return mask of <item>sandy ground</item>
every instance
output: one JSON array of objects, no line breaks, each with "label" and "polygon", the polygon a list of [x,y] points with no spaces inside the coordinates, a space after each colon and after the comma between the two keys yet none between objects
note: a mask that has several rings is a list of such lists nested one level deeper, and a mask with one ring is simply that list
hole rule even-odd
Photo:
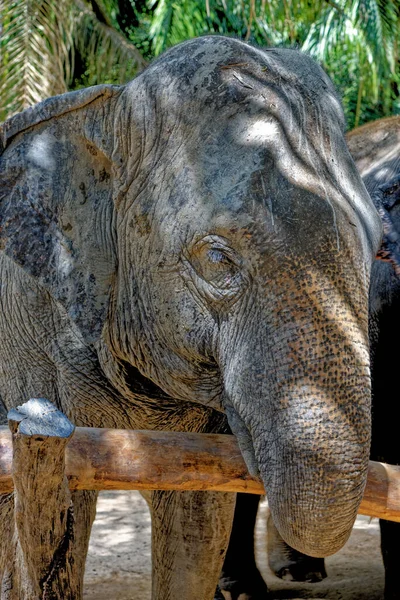
[{"label": "sandy ground", "polygon": [[[103,492],[100,496],[90,546],[85,579],[84,600],[150,600],[150,577],[151,573],[150,550],[151,525],[147,505],[138,492]],[[377,520],[361,516],[357,520],[351,538],[341,551],[326,561],[328,578],[318,584],[305,584],[284,582],[274,576],[268,569],[264,544],[267,506],[265,501],[259,512],[256,537],[258,566],[271,591],[271,599],[287,600],[306,599],[365,600],[383,600],[383,569],[379,546],[379,525]]]}]

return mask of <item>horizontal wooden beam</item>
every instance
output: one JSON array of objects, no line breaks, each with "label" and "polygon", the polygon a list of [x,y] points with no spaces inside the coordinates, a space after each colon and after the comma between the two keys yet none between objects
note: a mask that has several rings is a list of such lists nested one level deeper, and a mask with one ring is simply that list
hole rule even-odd
[{"label": "horizontal wooden beam", "polygon": [[[66,470],[70,489],[107,490],[140,490],[144,489],[175,490],[206,490],[265,494],[262,484],[249,475],[234,436],[225,435],[148,431],[121,430],[77,427],[66,449]],[[359,513],[400,522],[400,467],[370,461],[367,485]],[[13,491],[12,468],[12,446],[10,430],[6,427],[0,427],[0,495]]]}]

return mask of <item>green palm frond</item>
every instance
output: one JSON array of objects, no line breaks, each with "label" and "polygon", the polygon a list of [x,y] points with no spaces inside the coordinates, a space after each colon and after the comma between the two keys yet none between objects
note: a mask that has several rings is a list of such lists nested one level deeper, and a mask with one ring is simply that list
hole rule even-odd
[{"label": "green palm frond", "polygon": [[77,11],[75,34],[75,45],[80,54],[85,60],[88,66],[85,85],[93,85],[99,83],[122,83],[130,79],[146,66],[146,62],[133,44],[127,40],[125,36],[112,26],[111,21],[101,22],[95,14],[83,0],[75,0],[74,4]]},{"label": "green palm frond", "polygon": [[58,2],[51,0],[32,0],[21,2],[9,0],[1,0],[0,5],[1,32],[0,51],[0,120],[33,104],[48,96],[64,92],[67,88],[67,81],[70,74],[69,62],[65,59],[70,54],[72,43],[71,28],[67,17],[70,6],[69,0]]},{"label": "green palm frond", "polygon": [[385,0],[359,0],[355,5],[357,12],[354,16],[355,23],[361,30],[374,58],[380,73],[385,73],[387,66],[393,70],[394,66],[393,59],[393,49],[394,35],[396,31],[396,12],[394,4]]},{"label": "green palm frond", "polygon": [[152,42],[153,51],[156,56],[169,47],[183,40],[188,39],[210,32],[209,26],[210,18],[208,14],[211,6],[202,0],[151,0],[149,5],[154,11],[149,36]]},{"label": "green palm frond", "polygon": [[319,17],[311,27],[302,47],[321,63],[336,83],[343,97],[346,112],[353,115],[351,126],[358,126],[360,118],[362,105],[368,110],[367,104],[381,106],[382,114],[390,114],[393,106],[392,90],[391,85],[397,81],[398,58],[397,53],[397,41],[400,37],[400,30],[396,3],[390,0],[338,0],[332,2],[320,13]]},{"label": "green palm frond", "polygon": [[[107,22],[101,22],[87,0],[0,0],[0,121],[47,97],[67,91],[74,78],[74,62],[76,49],[87,66],[89,83],[94,84],[107,81],[122,82],[134,75],[145,66],[145,61],[133,44]],[[99,1],[99,10],[106,8],[106,0]]]}]

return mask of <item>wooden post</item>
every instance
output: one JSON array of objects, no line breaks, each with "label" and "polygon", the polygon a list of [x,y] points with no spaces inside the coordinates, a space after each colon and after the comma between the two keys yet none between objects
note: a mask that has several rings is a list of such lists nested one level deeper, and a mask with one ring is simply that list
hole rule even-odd
[{"label": "wooden post", "polygon": [[42,399],[31,399],[30,401],[8,413],[9,426],[12,434],[13,460],[12,472],[15,492],[15,528],[17,539],[17,559],[19,598],[23,600],[72,600],[81,596],[76,587],[77,583],[72,581],[71,572],[72,558],[71,554],[74,532],[74,520],[70,492],[65,472],[65,448],[74,431],[74,427],[64,415],[49,401]]}]

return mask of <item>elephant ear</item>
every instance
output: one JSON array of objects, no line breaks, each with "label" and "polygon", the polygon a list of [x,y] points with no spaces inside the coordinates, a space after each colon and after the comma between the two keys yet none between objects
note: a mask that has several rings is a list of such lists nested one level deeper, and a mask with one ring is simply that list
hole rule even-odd
[{"label": "elephant ear", "polygon": [[104,85],[69,93],[49,99],[19,114],[2,124],[0,130],[0,249],[48,291],[52,297],[62,304],[81,331],[87,343],[94,343],[100,334],[107,310],[109,294],[116,263],[113,228],[113,175],[112,160],[113,109],[121,87]]},{"label": "elephant ear", "polygon": [[383,226],[383,235],[381,247],[376,257],[381,260],[391,262],[395,270],[396,275],[400,276],[400,177],[396,177],[380,186],[378,188],[373,195],[373,200],[382,220]]}]

